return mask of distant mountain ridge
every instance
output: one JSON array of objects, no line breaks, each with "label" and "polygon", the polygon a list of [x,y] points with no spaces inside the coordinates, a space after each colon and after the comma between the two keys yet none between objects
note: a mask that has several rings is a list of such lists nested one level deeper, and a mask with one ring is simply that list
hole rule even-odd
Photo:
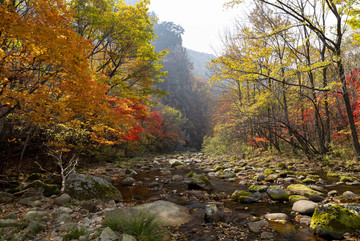
[{"label": "distant mountain ridge", "polygon": [[197,76],[204,78],[205,80],[209,80],[210,76],[210,73],[207,67],[207,63],[216,58],[216,56],[211,54],[200,52],[193,50],[187,48],[186,51],[188,58],[193,65],[194,69],[193,68],[193,73],[196,77]]}]

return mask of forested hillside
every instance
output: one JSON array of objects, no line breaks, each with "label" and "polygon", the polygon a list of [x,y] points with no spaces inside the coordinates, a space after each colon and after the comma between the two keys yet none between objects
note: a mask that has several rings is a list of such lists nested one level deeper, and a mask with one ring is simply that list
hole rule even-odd
[{"label": "forested hillside", "polygon": [[216,58],[216,56],[211,54],[204,53],[192,50],[187,48],[186,50],[187,52],[188,57],[190,61],[193,65],[193,73],[197,76],[201,77],[206,80],[209,80],[211,76],[211,74],[207,65],[211,60]]},{"label": "forested hillside", "polygon": [[209,125],[209,107],[211,103],[211,98],[210,88],[205,79],[195,75],[198,72],[193,72],[193,65],[188,56],[187,49],[182,46],[182,35],[185,31],[182,27],[171,22],[160,22],[155,25],[156,34],[159,36],[154,43],[156,51],[168,50],[168,54],[164,57],[162,70],[168,72],[163,81],[156,86],[169,94],[160,99],[162,103],[180,111],[187,120],[182,129],[185,146],[195,148],[200,150],[203,138],[207,132]]}]

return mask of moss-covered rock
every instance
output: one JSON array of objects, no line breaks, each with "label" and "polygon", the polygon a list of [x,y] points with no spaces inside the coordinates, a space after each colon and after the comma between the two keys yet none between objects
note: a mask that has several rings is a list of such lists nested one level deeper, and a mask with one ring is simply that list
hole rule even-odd
[{"label": "moss-covered rock", "polygon": [[342,206],[338,205],[329,204],[325,204],[316,208],[311,221],[311,228],[313,228],[316,234],[320,236],[329,237],[335,239],[342,239],[344,232],[353,232],[360,229],[360,216],[354,212],[349,210]]},{"label": "moss-covered rock", "polygon": [[214,169],[215,173],[216,172],[220,171],[224,169],[222,166],[216,166]]},{"label": "moss-covered rock", "polygon": [[279,177],[285,178],[286,177],[289,175],[293,175],[295,173],[292,171],[284,171],[280,173],[279,172]]},{"label": "moss-covered rock", "polygon": [[316,180],[311,178],[307,178],[303,180],[302,179],[302,183],[307,184],[311,184],[316,183]]},{"label": "moss-covered rock", "polygon": [[283,189],[279,186],[270,186],[267,190],[267,194],[269,195],[272,200],[277,201],[288,201],[289,199],[289,194]]},{"label": "moss-covered rock", "polygon": [[268,176],[275,173],[275,171],[273,169],[267,168],[264,172],[265,175]]},{"label": "moss-covered rock", "polygon": [[337,173],[328,172],[327,175],[328,178],[338,178],[340,175]]},{"label": "moss-covered rock", "polygon": [[200,175],[196,174],[197,175],[193,175],[187,183],[189,189],[200,189],[209,191],[213,190],[213,187],[209,179],[204,175]]},{"label": "moss-covered rock", "polygon": [[244,203],[251,203],[256,201],[256,200],[253,196],[252,198],[252,193],[246,191],[240,190],[236,190],[232,195],[232,200],[237,202]]},{"label": "moss-covered rock", "polygon": [[262,185],[252,185],[248,188],[249,192],[265,192],[267,190],[268,186]]},{"label": "moss-covered rock", "polygon": [[35,180],[35,181],[27,185],[24,189],[33,188],[38,188],[40,187],[44,189],[44,193],[43,191],[44,196],[49,197],[53,195],[58,195],[61,193],[60,190],[60,185],[54,184],[49,184],[43,183],[43,182],[39,180]]},{"label": "moss-covered rock", "polygon": [[272,174],[268,176],[265,178],[266,183],[267,182],[274,182],[278,177],[278,175],[276,174]]},{"label": "moss-covered rock", "polygon": [[80,174],[72,174],[68,177],[65,192],[71,196],[79,200],[86,200],[95,198],[96,199],[100,199],[104,201],[111,201],[109,200],[121,201],[122,199],[121,194],[117,188],[113,186],[103,178],[88,175]]},{"label": "moss-covered rock", "polygon": [[280,163],[276,166],[280,169],[287,169],[287,168],[286,164],[282,163]]},{"label": "moss-covered rock", "polygon": [[347,176],[343,176],[340,178],[340,182],[354,182],[352,181],[357,180],[355,178]]},{"label": "moss-covered rock", "polygon": [[294,203],[300,200],[310,200],[306,197],[301,195],[291,195],[289,198],[289,202],[293,204]]},{"label": "moss-covered rock", "polygon": [[322,196],[320,195],[324,195],[322,193],[314,190],[303,184],[292,184],[287,187],[287,190],[292,194],[302,195],[306,197],[317,195]]}]

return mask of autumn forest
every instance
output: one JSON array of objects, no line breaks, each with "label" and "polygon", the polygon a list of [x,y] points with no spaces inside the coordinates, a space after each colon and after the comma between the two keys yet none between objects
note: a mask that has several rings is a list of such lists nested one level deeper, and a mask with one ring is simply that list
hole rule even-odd
[{"label": "autumn forest", "polygon": [[[200,151],[216,154],[247,155],[257,153],[276,153],[302,156],[314,160],[326,161],[333,156],[360,161],[359,129],[360,121],[360,74],[357,64],[359,60],[359,7],[357,1],[278,1],[258,0],[253,3],[246,21],[236,21],[229,32],[223,35],[223,50],[207,62],[207,75],[201,74],[194,63],[196,54],[182,46],[183,27],[172,22],[162,22],[148,8],[149,0],[134,1],[68,0],[0,0],[0,174],[10,167],[17,168],[30,162],[46,160],[51,153],[62,153],[82,159],[107,161],[115,158],[152,153],[179,151]],[[242,1],[231,0],[223,8],[241,8]]]}]

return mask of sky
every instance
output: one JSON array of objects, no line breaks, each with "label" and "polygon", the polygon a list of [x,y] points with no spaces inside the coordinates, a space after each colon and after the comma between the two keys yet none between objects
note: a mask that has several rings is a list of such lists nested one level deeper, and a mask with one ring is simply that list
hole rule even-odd
[{"label": "sky", "polygon": [[223,7],[226,0],[151,0],[150,11],[154,11],[157,15],[160,21],[165,21],[172,22],[183,27],[185,31],[183,38],[183,46],[196,51],[215,54],[221,50],[222,45],[221,38],[224,34],[225,31],[229,31],[234,24],[235,18],[240,16],[242,10],[238,8],[228,10]]}]

